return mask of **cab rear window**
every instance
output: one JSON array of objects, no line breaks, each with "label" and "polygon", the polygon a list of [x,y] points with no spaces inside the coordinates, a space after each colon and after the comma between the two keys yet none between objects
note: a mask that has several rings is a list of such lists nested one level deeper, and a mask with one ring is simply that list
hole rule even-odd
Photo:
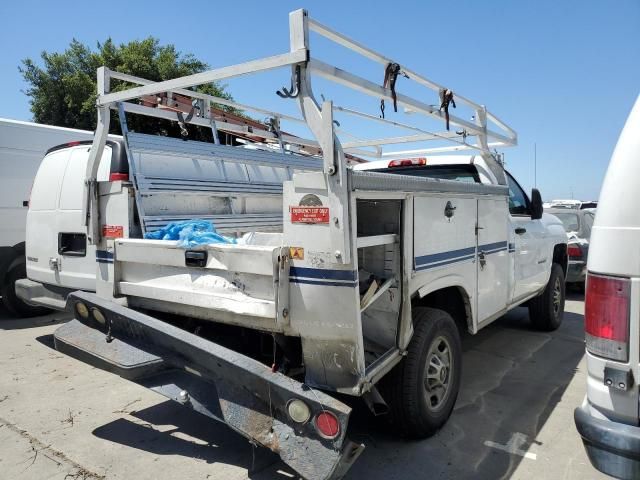
[{"label": "cab rear window", "polygon": [[477,170],[473,165],[427,165],[425,166],[414,166],[386,168],[371,170],[370,171],[376,172],[396,174],[421,177],[424,177],[473,183],[481,183]]}]

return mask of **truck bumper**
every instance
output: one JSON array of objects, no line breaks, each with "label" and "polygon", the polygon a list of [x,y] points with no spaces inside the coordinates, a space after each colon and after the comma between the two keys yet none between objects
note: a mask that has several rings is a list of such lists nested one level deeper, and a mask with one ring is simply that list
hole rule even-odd
[{"label": "truck bumper", "polygon": [[640,428],[612,421],[596,418],[591,415],[587,402],[574,410],[574,418],[577,429],[581,436],[588,456],[593,466],[604,473],[620,479],[635,479],[640,478]]},{"label": "truck bumper", "polygon": [[67,289],[44,284],[27,279],[21,279],[15,282],[16,295],[25,302],[32,305],[41,306],[57,310],[66,310],[66,300],[67,296],[72,290]]},{"label": "truck bumper", "polygon": [[[68,296],[67,308],[76,318],[54,332],[56,349],[93,366],[109,371],[161,394],[204,415],[224,423],[253,442],[263,446],[279,454],[283,461],[306,479],[334,479],[343,476],[362,451],[365,445],[355,444],[345,437],[351,408],[322,392],[313,390],[299,382],[272,370],[258,361],[149,316],[86,292],[74,292]],[[316,415],[329,411],[339,420],[339,434],[333,439],[322,438],[315,426]],[[294,399],[301,400],[310,408],[309,420],[299,423],[289,417],[287,405]],[[83,319],[77,309],[77,303],[83,303],[91,313]],[[106,319],[105,324],[100,324],[92,312],[97,308]]]}]

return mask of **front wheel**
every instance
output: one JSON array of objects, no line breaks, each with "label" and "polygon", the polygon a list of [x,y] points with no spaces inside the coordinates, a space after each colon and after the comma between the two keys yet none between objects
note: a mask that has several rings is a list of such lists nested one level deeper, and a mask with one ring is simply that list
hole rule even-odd
[{"label": "front wheel", "polygon": [[532,325],[537,329],[545,331],[552,331],[557,329],[561,324],[563,317],[565,302],[565,280],[563,268],[555,262],[552,266],[550,277],[547,285],[542,293],[529,301],[529,315]]},{"label": "front wheel", "polygon": [[461,344],[458,329],[452,317],[446,311],[424,307],[418,307],[413,310],[414,333],[409,345],[406,357],[384,378],[380,385],[382,393],[390,406],[389,419],[394,429],[401,435],[413,438],[425,438],[432,435],[445,424],[452,412],[459,391],[461,372]]}]

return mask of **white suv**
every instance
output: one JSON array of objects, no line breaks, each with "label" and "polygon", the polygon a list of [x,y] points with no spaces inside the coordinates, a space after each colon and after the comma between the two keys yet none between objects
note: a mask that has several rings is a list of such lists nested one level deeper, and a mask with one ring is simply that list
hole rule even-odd
[{"label": "white suv", "polygon": [[640,428],[639,424],[640,338],[640,220],[638,180],[640,176],[640,101],[639,97],[626,123],[610,162],[603,186],[591,238],[586,289],[585,320],[588,380],[586,397],[583,405],[575,410],[575,421],[592,464],[601,471],[613,476],[627,479],[640,478]]}]

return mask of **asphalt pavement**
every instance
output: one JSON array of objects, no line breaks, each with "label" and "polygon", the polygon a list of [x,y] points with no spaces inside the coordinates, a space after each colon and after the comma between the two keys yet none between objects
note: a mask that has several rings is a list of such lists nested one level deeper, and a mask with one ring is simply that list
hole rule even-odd
[{"label": "asphalt pavement", "polygon": [[[61,312],[33,319],[14,319],[0,309],[0,479],[57,479],[62,480],[129,479],[289,479],[297,476],[270,451],[254,447],[233,431],[139,386],[60,354],[53,347],[52,332],[69,317]],[[370,416],[361,403],[355,401],[349,436],[367,445],[365,451],[348,474],[347,479],[583,479],[608,478],[591,467],[573,423],[573,409],[583,401],[586,383],[583,334],[583,298],[574,296],[567,301],[564,324],[557,332],[540,333],[530,329],[526,310],[521,307],[475,335],[463,338],[463,381],[454,413],[445,427],[431,439],[409,442],[394,437],[383,422]]]}]

